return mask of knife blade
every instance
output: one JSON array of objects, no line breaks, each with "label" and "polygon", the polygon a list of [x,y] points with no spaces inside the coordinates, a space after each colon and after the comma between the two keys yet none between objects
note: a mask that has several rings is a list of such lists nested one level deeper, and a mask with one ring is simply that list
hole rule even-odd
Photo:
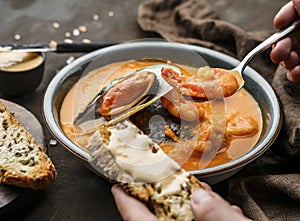
[{"label": "knife blade", "polygon": [[91,43],[71,43],[59,42],[51,41],[47,44],[42,43],[22,44],[10,44],[0,45],[0,52],[12,52],[10,51],[19,52],[48,52],[65,53],[69,53],[74,52],[72,53],[81,52],[90,52],[99,49],[117,44],[118,43],[106,41],[102,41]]}]

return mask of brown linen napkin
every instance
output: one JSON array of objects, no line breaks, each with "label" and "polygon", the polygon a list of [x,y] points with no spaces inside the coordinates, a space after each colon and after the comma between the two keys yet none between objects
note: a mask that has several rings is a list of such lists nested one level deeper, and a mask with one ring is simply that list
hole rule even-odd
[{"label": "brown linen napkin", "polygon": [[[240,205],[246,215],[255,220],[299,220],[300,214],[300,177],[299,172],[300,166],[299,162],[300,154],[300,117],[298,116],[300,112],[300,86],[288,82],[286,78],[286,72],[282,67],[278,67],[270,61],[268,52],[266,52],[256,58],[251,64],[252,67],[262,74],[267,81],[272,84],[282,103],[285,119],[282,130],[278,138],[269,151],[234,176],[227,180],[229,188],[228,190],[227,199],[234,204]],[[267,36],[271,32],[259,33],[248,33],[236,26],[227,22],[219,20],[218,16],[206,0],[147,0],[139,6],[138,15],[137,19],[140,26],[144,31],[156,32],[166,39],[172,41],[203,46],[209,48],[225,53],[236,58],[241,59],[256,45]]]}]

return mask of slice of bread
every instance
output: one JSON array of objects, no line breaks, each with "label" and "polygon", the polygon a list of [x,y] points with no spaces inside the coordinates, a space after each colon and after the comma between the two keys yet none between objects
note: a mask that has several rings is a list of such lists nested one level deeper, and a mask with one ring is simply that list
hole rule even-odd
[{"label": "slice of bread", "polygon": [[[89,161],[92,166],[100,173],[109,179],[119,182],[123,188],[127,193],[143,202],[157,217],[160,220],[164,221],[171,220],[188,221],[195,220],[190,205],[191,194],[203,187],[198,179],[184,170],[174,161],[162,152],[159,157],[156,153],[160,152],[159,146],[152,141],[147,135],[147,137],[129,121],[124,121],[114,126],[106,127],[101,127],[90,139],[87,147],[91,157]],[[157,162],[149,166],[149,161],[146,161],[148,157],[143,153],[141,153],[139,161],[142,165],[143,161],[149,167],[147,172],[145,169],[146,177],[144,181],[138,173],[135,174],[135,169],[143,172],[139,166],[132,167],[132,171],[123,161],[130,157],[129,154],[134,154],[127,148],[138,148],[130,146],[133,142],[130,141],[129,137],[136,137],[126,134],[126,129],[132,132],[132,128],[136,128],[136,136],[143,136],[140,142],[134,142],[135,144],[143,146],[142,142],[150,144],[148,146],[153,162]],[[161,155],[165,155],[168,159],[179,167],[168,167],[168,161],[161,160],[162,164],[156,161]],[[160,179],[155,179],[156,172],[161,169],[162,168],[166,175]],[[121,137],[113,137],[113,133],[117,134]],[[152,183],[149,178],[154,178]],[[121,147],[124,151],[119,151]],[[145,146],[141,148],[145,150]],[[169,169],[170,171],[164,171]]]},{"label": "slice of bread", "polygon": [[0,183],[18,186],[21,187],[35,189],[45,189],[53,182],[56,176],[56,169],[48,156],[41,150],[39,145],[31,134],[24,128],[7,108],[0,102]]}]

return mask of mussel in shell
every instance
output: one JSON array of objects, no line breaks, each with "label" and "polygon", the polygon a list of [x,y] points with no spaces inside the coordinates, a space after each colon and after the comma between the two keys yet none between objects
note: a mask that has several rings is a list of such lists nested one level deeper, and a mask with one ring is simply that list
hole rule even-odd
[{"label": "mussel in shell", "polygon": [[102,116],[108,121],[107,124],[114,124],[131,116],[146,107],[161,99],[159,98],[174,89],[162,78],[161,73],[162,68],[166,67],[171,68],[180,73],[180,69],[174,66],[166,64],[157,64],[159,65],[148,66],[144,68],[128,74],[125,76],[114,80],[106,86],[93,98],[82,112],[78,114],[74,121],[74,125],[80,125],[90,120],[94,120],[99,117],[98,115]]},{"label": "mussel in shell", "polygon": [[108,86],[103,92],[99,111],[102,116],[106,119],[111,119],[112,116],[118,115],[140,103],[140,102],[144,102],[154,96],[159,86],[156,75],[153,72],[145,70],[128,76],[121,79],[118,82]]}]

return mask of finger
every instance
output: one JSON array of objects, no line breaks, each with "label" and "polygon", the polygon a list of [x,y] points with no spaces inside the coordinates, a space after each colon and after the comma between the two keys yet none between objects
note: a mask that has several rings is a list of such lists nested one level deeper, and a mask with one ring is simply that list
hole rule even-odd
[{"label": "finger", "polygon": [[210,193],[213,197],[217,199],[221,202],[229,206],[230,205],[228,201],[227,201],[218,194],[215,192],[211,191],[211,193]]},{"label": "finger", "polygon": [[248,220],[244,215],[239,212],[238,212],[227,203],[224,203],[214,196],[211,191],[207,191],[202,189],[200,189],[192,195],[191,206],[193,213],[195,217],[195,220],[200,221],[216,221],[214,220],[223,221],[235,221]]},{"label": "finger", "polygon": [[289,38],[285,38],[278,42],[277,43],[273,48],[270,54],[270,56],[271,60],[275,63],[279,63],[280,62],[288,59],[290,55],[292,47],[292,40],[288,37]]},{"label": "finger", "polygon": [[212,190],[210,186],[206,183],[204,182],[200,182],[200,183],[204,189],[212,191],[210,190]]},{"label": "finger", "polygon": [[[276,29],[281,29],[289,24],[295,19],[296,19],[298,15],[297,14],[294,8],[293,3],[291,0],[290,2],[283,6],[278,12],[274,18],[274,25]],[[297,4],[299,4],[298,2]],[[298,1],[299,3],[299,0]]]},{"label": "finger", "polygon": [[232,209],[233,209],[237,212],[241,214],[243,214],[242,210],[241,209],[241,208],[235,205],[231,205]]},{"label": "finger", "polygon": [[295,66],[292,70],[290,70],[287,74],[287,79],[292,82],[295,83],[300,84],[300,65]]},{"label": "finger", "polygon": [[291,38],[293,46],[292,45],[293,50],[295,50],[298,54],[299,56],[300,54],[300,38],[299,40],[300,33],[300,29],[298,29],[294,31],[289,37]]},{"label": "finger", "polygon": [[300,0],[293,0],[292,3],[293,1],[293,6],[296,11],[297,15],[300,16]]},{"label": "finger", "polygon": [[286,69],[290,70],[294,68],[294,67],[300,63],[299,55],[294,51],[292,51],[289,56],[289,58],[283,61],[283,65]]},{"label": "finger", "polygon": [[114,197],[116,204],[117,207],[124,221],[138,221],[142,220],[151,221],[157,221],[157,218],[150,212],[146,206],[136,199],[130,196],[124,192],[122,188],[118,185],[114,185],[111,190],[112,193]]}]

